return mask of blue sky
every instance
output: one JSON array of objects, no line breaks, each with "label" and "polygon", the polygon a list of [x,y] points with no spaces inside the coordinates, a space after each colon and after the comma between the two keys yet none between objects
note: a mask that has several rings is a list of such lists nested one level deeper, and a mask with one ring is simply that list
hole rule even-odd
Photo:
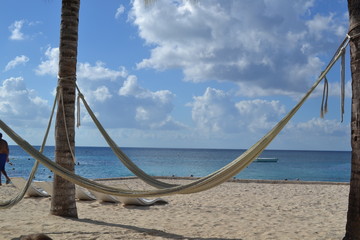
[{"label": "blue sky", "polygon": [[[245,149],[255,143],[291,109],[309,88],[324,68],[345,36],[348,28],[347,0],[299,0],[295,1],[279,0],[257,0],[241,1],[205,0],[196,2],[159,0],[145,7],[143,1],[93,0],[81,2],[79,32],[77,79],[78,84],[100,121],[120,147],[136,147],[217,148]],[[42,141],[54,96],[57,80],[57,72],[61,1],[49,0],[8,0],[0,2],[0,118],[31,144],[39,145]],[[348,49],[346,59],[346,97],[344,123],[340,122],[339,64],[327,75],[330,83],[329,111],[323,120],[319,117],[322,91],[321,85],[293,119],[268,148],[273,149],[350,150],[350,121],[351,81]],[[76,130],[76,146],[107,146],[82,106],[81,111],[81,127]],[[48,144],[53,146],[54,140],[52,129]],[[4,136],[12,145],[11,140]]]}]

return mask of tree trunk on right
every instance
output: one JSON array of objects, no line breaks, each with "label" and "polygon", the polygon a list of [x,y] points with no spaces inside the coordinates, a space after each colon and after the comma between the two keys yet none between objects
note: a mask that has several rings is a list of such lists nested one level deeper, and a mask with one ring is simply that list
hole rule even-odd
[{"label": "tree trunk on right", "polygon": [[344,240],[360,240],[360,40],[356,35],[360,33],[360,0],[348,0],[349,20],[349,28],[350,30],[349,35],[354,36],[350,41],[351,70],[352,76],[352,97],[351,120],[351,144],[352,150],[351,171],[350,188],[348,208],[346,228],[346,232]]}]

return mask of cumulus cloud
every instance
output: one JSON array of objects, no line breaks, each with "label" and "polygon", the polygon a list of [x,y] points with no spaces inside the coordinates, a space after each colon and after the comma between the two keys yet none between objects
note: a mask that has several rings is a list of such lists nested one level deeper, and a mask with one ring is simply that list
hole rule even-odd
[{"label": "cumulus cloud", "polygon": [[137,77],[133,75],[130,75],[124,83],[122,87],[121,87],[119,91],[119,95],[124,96],[131,96],[129,95],[137,96],[141,95],[143,92],[147,92],[137,84]]},{"label": "cumulus cloud", "polygon": [[18,126],[25,127],[30,126],[32,127],[41,126],[40,124],[46,123],[47,119],[50,109],[47,101],[38,97],[34,91],[26,88],[23,77],[19,77],[17,78],[9,78],[3,81],[2,85],[0,87],[0,114],[1,118],[8,122],[13,126]]},{"label": "cumulus cloud", "polygon": [[[256,142],[282,119],[289,110],[280,101],[258,99],[235,101],[232,93],[212,88],[207,88],[203,95],[194,97],[192,102],[188,106],[192,107],[192,119],[196,127],[194,130],[200,136],[207,136],[211,139],[223,139],[224,142],[229,141],[230,146],[235,147],[239,145],[248,147]],[[299,122],[290,121],[289,123],[272,144],[272,147],[283,149],[291,145],[293,149],[319,149],[319,147],[325,149],[335,149],[339,147],[346,149],[348,144],[349,126],[341,123],[339,120],[332,120],[317,118],[312,119]],[[324,140],[330,144],[326,146],[323,145]],[[236,142],[235,146],[232,141]]]},{"label": "cumulus cloud", "polygon": [[[100,85],[99,82],[92,82],[92,84],[86,84],[82,90],[86,99],[101,122],[108,128],[150,129],[165,130],[176,130],[186,128],[185,125],[173,119],[171,115],[173,108],[173,100],[175,96],[172,92],[165,90],[152,91],[143,87],[139,84],[135,75],[129,75],[121,85],[117,89],[116,84],[108,81],[104,85]],[[81,121],[87,125],[91,121],[88,115],[83,112],[81,116]]]},{"label": "cumulus cloud", "polygon": [[4,71],[10,71],[8,70],[12,69],[21,64],[26,64],[29,60],[29,58],[27,56],[23,55],[19,56],[16,56],[15,59],[14,59],[9,62],[8,63],[5,67]]},{"label": "cumulus cloud", "polygon": [[241,101],[235,104],[239,112],[241,117],[246,118],[248,121],[247,126],[252,132],[256,132],[258,130],[263,130],[261,129],[267,130],[274,126],[280,119],[286,113],[285,108],[279,101],[271,100],[272,101],[256,99],[254,100]]},{"label": "cumulus cloud", "polygon": [[[118,70],[114,70],[107,68],[105,62],[97,61],[94,66],[89,63],[85,63],[79,62],[77,68],[77,78],[79,79],[94,80],[92,81],[101,80],[110,80],[114,81],[120,78],[125,78],[128,74],[124,67],[120,66]],[[44,54],[45,58],[39,65],[35,70],[38,75],[50,75],[57,76],[58,72],[59,56],[59,48],[54,48],[48,47]]]},{"label": "cumulus cloud", "polygon": [[206,132],[231,133],[239,133],[242,131],[247,131],[254,132],[266,130],[273,126],[285,112],[285,107],[277,101],[273,101],[259,100],[259,99],[235,102],[232,95],[221,90],[211,88],[207,88],[204,95],[195,97],[192,103],[188,105],[192,107],[192,119],[196,124],[197,128]]},{"label": "cumulus cloud", "polygon": [[106,86],[102,86],[98,87],[94,92],[93,90],[93,96],[94,96],[96,101],[104,102],[105,101],[108,99],[110,99],[112,96],[109,90]]},{"label": "cumulus cloud", "polygon": [[78,65],[77,76],[78,78],[82,78],[90,80],[94,80],[109,79],[113,81],[119,78],[123,78],[127,76],[128,73],[124,67],[119,67],[119,70],[114,70],[107,68],[103,62],[99,61],[94,64],[96,65],[92,67],[90,63],[79,63]]},{"label": "cumulus cloud", "polygon": [[[89,63],[78,63],[77,72],[77,76],[80,86],[88,102],[96,109],[96,113],[108,126],[113,127],[156,129],[172,130],[182,128],[186,126],[174,120],[171,116],[173,106],[172,102],[175,95],[171,91],[165,90],[151,91],[139,85],[135,75],[129,75],[125,67],[120,66],[118,70],[114,70],[106,67],[105,63],[99,61],[92,65]],[[45,58],[36,69],[36,73],[40,75],[51,75],[56,76],[58,71],[58,63],[59,49],[48,47],[45,52]],[[89,123],[89,116],[83,113],[82,118],[84,123]]]},{"label": "cumulus cloud", "polygon": [[48,47],[45,52],[44,54],[45,56],[45,60],[43,60],[40,64],[35,70],[35,72],[39,75],[48,75],[57,76],[58,72],[59,56],[59,48],[54,48]]},{"label": "cumulus cloud", "polygon": [[335,14],[331,13],[327,16],[323,16],[319,14],[316,14],[313,19],[310,19],[310,20],[306,22],[306,24],[308,28],[308,32],[313,35],[314,35],[317,40],[321,40],[321,39],[326,32],[332,33],[341,37],[346,33],[346,30],[344,26],[340,25],[338,25],[334,19],[334,15]]},{"label": "cumulus cloud", "polygon": [[167,90],[151,91],[140,86],[137,81],[137,77],[133,75],[130,75],[123,84],[121,88],[119,89],[118,94],[124,102],[131,107],[131,109],[127,108],[128,109],[127,114],[129,114],[131,121],[135,120],[136,125],[147,128],[156,129],[176,129],[184,127],[184,125],[174,121],[170,115],[173,108],[172,102],[174,97],[174,94]]},{"label": "cumulus cloud", "polygon": [[345,24],[342,16],[332,14],[312,16],[310,11],[315,1],[310,0],[288,1],[267,1],[263,0],[253,1],[224,1],[214,0],[197,2],[193,4],[189,1],[163,1],[146,8],[142,1],[134,0],[130,16],[134,24],[138,27],[140,35],[151,48],[151,56],[138,63],[138,68],[154,68],[160,70],[175,68],[182,69],[186,80],[197,82],[211,80],[228,81],[245,84],[249,88],[256,86],[267,91],[291,92],[303,92],[321,71],[324,64],[318,57],[330,48],[335,48],[339,38],[345,34]]},{"label": "cumulus cloud", "polygon": [[350,144],[350,128],[349,124],[340,123],[340,121],[336,120],[332,120],[316,118],[313,118],[307,121],[297,123],[291,122],[288,125],[283,131],[280,137],[281,141],[276,141],[280,149],[289,146],[293,146],[293,149],[313,149],[315,150],[320,148],[326,150],[343,149],[347,149]]},{"label": "cumulus cloud", "polygon": [[14,40],[24,40],[25,36],[24,35],[21,31],[23,26],[25,22],[25,20],[18,20],[20,21],[16,21],[9,26],[9,31],[10,29],[11,34],[9,38],[9,39]]},{"label": "cumulus cloud", "polygon": [[42,34],[42,32],[39,32],[30,34],[26,34],[24,33],[24,29],[25,27],[29,27],[32,28],[42,23],[39,21],[34,21],[30,22],[27,20],[19,20],[14,22],[8,27],[10,34],[9,39],[12,40],[19,41],[32,39],[37,36]]},{"label": "cumulus cloud", "polygon": [[298,131],[310,133],[313,135],[329,135],[329,134],[333,136],[345,135],[346,131],[344,131],[344,128],[349,128],[346,125],[341,123],[340,121],[323,119],[317,118],[313,118],[308,121],[295,124],[294,126],[297,130]]},{"label": "cumulus cloud", "polygon": [[169,91],[167,90],[162,90],[154,92],[152,92],[149,90],[145,89],[138,85],[137,81],[137,77],[133,75],[130,75],[124,83],[122,87],[121,87],[119,91],[119,95],[124,96],[132,96],[138,99],[156,99],[156,101],[163,103],[168,103],[170,99],[171,101],[174,95]]}]

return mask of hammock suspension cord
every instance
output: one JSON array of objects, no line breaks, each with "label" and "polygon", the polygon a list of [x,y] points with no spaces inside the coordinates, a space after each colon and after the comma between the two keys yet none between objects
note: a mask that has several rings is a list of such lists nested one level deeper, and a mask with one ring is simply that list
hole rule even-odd
[{"label": "hammock suspension cord", "polygon": [[[320,76],[310,89],[293,109],[274,127],[262,138],[244,153],[227,165],[211,174],[185,185],[173,185],[164,183],[157,181],[154,185],[153,177],[148,178],[146,172],[145,175],[139,174],[143,171],[135,166],[135,174],[144,181],[152,183],[153,186],[158,185],[159,189],[145,191],[124,189],[112,187],[98,183],[77,175],[55,163],[34,148],[14,132],[0,119],[0,126],[4,131],[10,137],[20,146],[39,162],[50,169],[57,174],[69,181],[86,188],[108,194],[120,196],[139,197],[160,196],[174,194],[188,194],[206,190],[218,185],[226,181],[238,173],[253,161],[266,147],[285,126],[323,79],[338,59],[342,56],[343,52],[349,42],[350,37],[348,35],[342,43],[336,53]],[[83,101],[85,106],[87,105],[82,94],[78,94]],[[115,147],[116,145],[109,136],[109,140]],[[131,165],[130,159],[126,159],[126,163]],[[33,180],[29,178],[30,183]]]},{"label": "hammock suspension cord", "polygon": [[[95,124],[115,154],[126,167],[131,171],[138,177],[150,185],[158,188],[162,188],[171,187],[168,183],[162,182],[148,175],[135,165],[130,159],[116,144],[107,133],[101,124],[98,120],[86,101],[78,86],[76,86],[78,91],[78,99],[80,98],[83,102],[86,109]],[[344,66],[344,62],[345,50],[349,42],[349,36],[348,34],[334,55],[328,66],[325,71],[321,74],[319,78],[319,82],[324,78],[324,90],[321,109],[321,114],[322,118],[327,111],[328,86],[328,82],[326,77],[326,73],[328,72],[338,59],[341,55],[342,64],[341,65],[341,82],[344,82],[345,76]],[[345,95],[343,89],[341,93],[342,101],[342,106],[343,104]],[[219,169],[219,170],[212,174],[215,174],[223,169]],[[79,108],[78,113],[79,115]],[[343,109],[342,112],[343,115]]]},{"label": "hammock suspension cord", "polygon": [[[20,202],[23,197],[24,199],[24,197],[32,182],[34,178],[40,162],[36,160],[30,173],[26,183],[23,188],[18,194],[18,195],[11,199],[4,202],[0,202],[0,209],[9,208],[15,205]],[[49,119],[48,124],[42,143],[41,147],[39,151],[41,153],[43,152],[45,147],[48,136],[51,126],[52,121],[55,111],[56,104],[58,99],[58,90],[57,93],[54,99],[52,110]]]}]

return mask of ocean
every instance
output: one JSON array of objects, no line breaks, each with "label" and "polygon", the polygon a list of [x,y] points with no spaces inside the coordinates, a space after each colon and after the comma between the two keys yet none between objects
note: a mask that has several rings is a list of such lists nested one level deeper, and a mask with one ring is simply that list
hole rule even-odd
[{"label": "ocean", "polygon": [[[288,180],[317,181],[349,182],[350,178],[351,152],[347,151],[300,151],[278,150],[265,150],[260,157],[265,158],[277,158],[278,162],[254,162],[236,176],[237,179]],[[121,148],[141,169],[150,175],[157,176],[200,177],[205,176],[217,170],[233,160],[246,150],[220,149],[185,149],[153,148]],[[76,173],[84,177],[92,179],[101,178],[110,178],[134,176],[118,159],[109,147],[76,147]],[[6,167],[7,172],[10,177],[22,177],[27,178],[30,172],[35,160],[25,152],[19,146],[10,146],[10,161],[12,165],[7,164]],[[48,169],[40,165],[34,180],[51,181],[53,177],[53,173]],[[54,158],[54,147],[46,147],[44,153],[48,157],[53,160]]]}]

